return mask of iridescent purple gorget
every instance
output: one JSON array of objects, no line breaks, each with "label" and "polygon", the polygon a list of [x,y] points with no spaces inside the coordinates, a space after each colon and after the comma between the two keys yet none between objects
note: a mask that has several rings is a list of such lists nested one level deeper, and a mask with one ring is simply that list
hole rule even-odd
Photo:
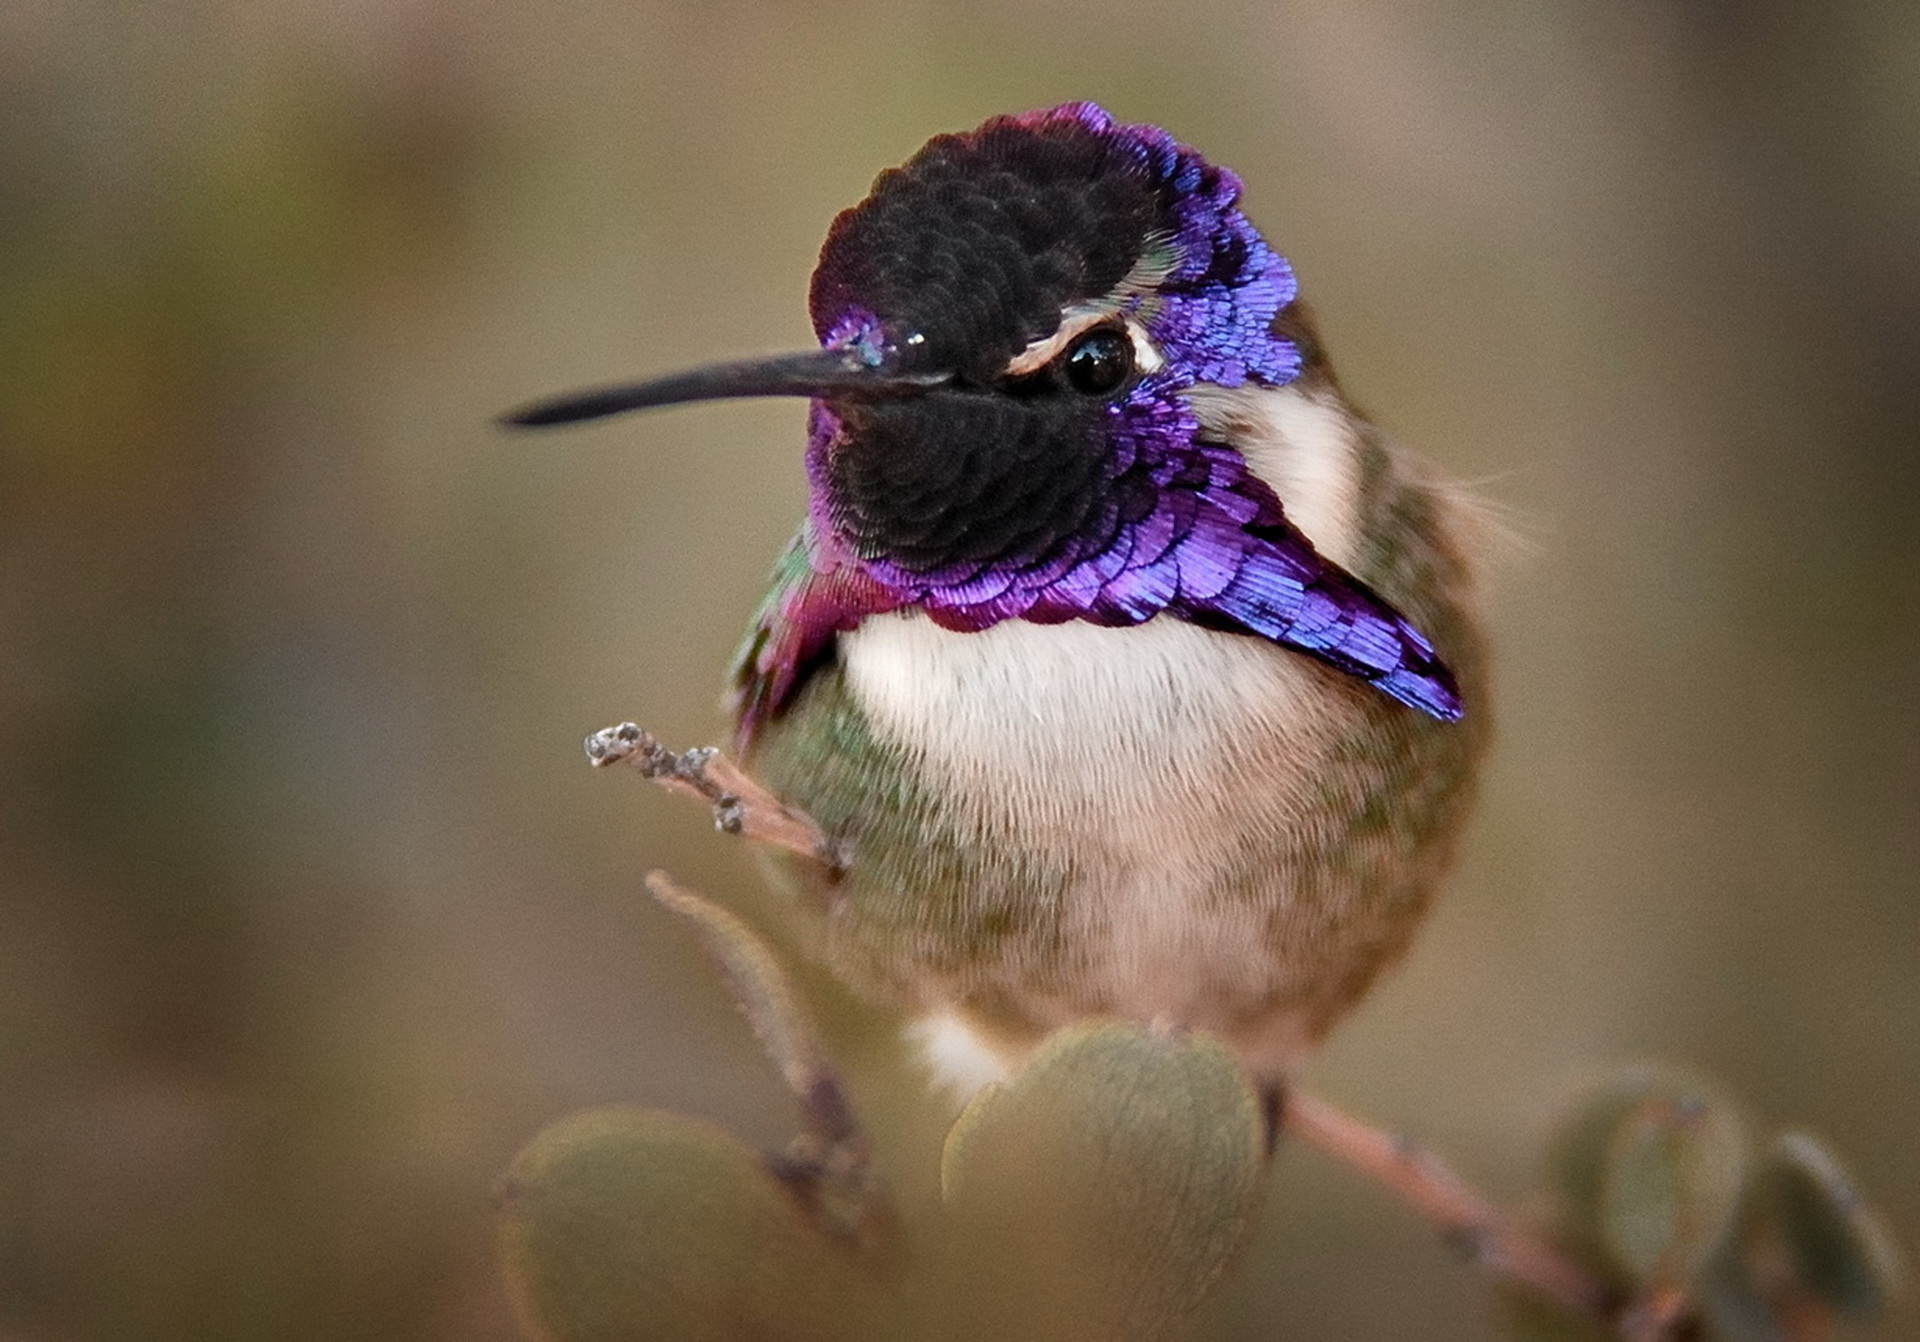
[{"label": "iridescent purple gorget", "polygon": [[[1302,352],[1274,326],[1297,291],[1292,269],[1237,208],[1241,182],[1156,127],[1119,124],[1095,104],[1079,103],[992,121],[965,136],[941,136],[834,225],[814,281],[814,320],[823,345],[874,364],[958,369],[954,384],[986,386],[1025,345],[1053,334],[1065,305],[1092,305],[1141,327],[1165,361],[1073,423],[1072,434],[1099,433],[1094,501],[1070,530],[1011,552],[929,565],[908,562],[863,535],[841,481],[841,456],[858,448],[846,417],[865,413],[856,402],[813,401],[807,455],[811,508],[742,656],[740,719],[743,742],[787,703],[835,637],[869,617],[914,607],[945,629],[976,633],[1008,620],[1126,626],[1163,616],[1272,641],[1318,659],[1419,710],[1450,721],[1462,712],[1454,680],[1426,638],[1364,585],[1318,554],[1236,450],[1208,439],[1184,392],[1197,385],[1282,387],[1300,374]],[[916,171],[934,183],[926,192],[947,214],[929,224],[941,240],[1004,231],[1005,212],[1025,209],[1028,257],[928,245],[893,198],[920,189]],[[1021,163],[1065,155],[1088,162],[1085,219],[1060,201],[1021,202]],[[1083,251],[1090,218],[1110,233],[1112,218],[1137,219],[1137,238],[1104,262],[1099,292],[1081,291],[1097,278],[1057,260]],[[991,170],[998,194],[962,190],[973,170]]]}]

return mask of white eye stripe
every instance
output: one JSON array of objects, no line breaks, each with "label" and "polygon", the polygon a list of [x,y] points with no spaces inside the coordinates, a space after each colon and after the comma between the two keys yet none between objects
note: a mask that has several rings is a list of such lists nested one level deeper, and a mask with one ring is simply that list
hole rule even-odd
[{"label": "white eye stripe", "polygon": [[[1005,371],[1007,376],[1017,377],[1039,371],[1063,353],[1077,338],[1088,330],[1111,320],[1114,314],[1106,308],[1074,308],[1064,313],[1060,325],[1048,336],[1031,344],[1011,361]],[[1133,347],[1137,367],[1144,372],[1155,372],[1165,366],[1164,357],[1152,342],[1142,324],[1128,317],[1124,324]]]},{"label": "white eye stripe", "polygon": [[1126,329],[1134,349],[1136,366],[1142,373],[1156,373],[1165,366],[1165,359],[1148,335],[1143,325],[1129,318],[1126,322]]},{"label": "white eye stripe", "polygon": [[1102,311],[1087,309],[1070,309],[1062,315],[1061,323],[1050,335],[1032,343],[1009,363],[1006,370],[1008,376],[1021,376],[1038,371],[1054,360],[1082,333],[1106,320],[1109,315]]}]

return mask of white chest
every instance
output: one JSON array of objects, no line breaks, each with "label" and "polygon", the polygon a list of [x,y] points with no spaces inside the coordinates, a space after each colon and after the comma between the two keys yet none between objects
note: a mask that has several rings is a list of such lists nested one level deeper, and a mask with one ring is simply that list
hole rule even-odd
[{"label": "white chest", "polygon": [[[870,619],[841,640],[847,682],[877,733],[908,749],[935,790],[964,798],[984,839],[1016,833],[1026,842],[1172,847],[1214,840],[1249,820],[1236,814],[1234,780],[1256,759],[1276,765],[1290,756],[1302,763],[1324,736],[1325,674],[1302,657],[1253,638],[1208,631],[1166,616],[1123,630],[1077,622],[1045,626],[1011,621],[977,633],[947,632],[916,613]],[[1276,778],[1269,768],[1259,805],[1267,810]]]},{"label": "white chest", "polygon": [[[1289,974],[1272,942],[1270,912],[1292,897],[1293,855],[1318,826],[1320,781],[1352,701],[1328,689],[1327,673],[1314,662],[1256,639],[1211,632],[1165,617],[1132,629],[1010,623],[971,635],[944,631],[920,616],[870,619],[841,642],[844,673],[874,732],[907,749],[923,785],[963,843],[1016,857],[1012,868],[1071,872],[1058,913],[1078,967],[1070,978],[1015,976],[1022,1011],[1050,1027],[1092,1012],[1230,1031]],[[971,1031],[955,1018],[936,1016],[924,1035],[943,1076],[977,1082],[984,1075],[957,1059],[988,1057],[970,1050]],[[1280,1058],[1301,1048],[1305,1030],[1288,1014],[1264,1023],[1261,1048]],[[1268,876],[1264,888],[1248,889],[1243,866],[1252,852]]]}]

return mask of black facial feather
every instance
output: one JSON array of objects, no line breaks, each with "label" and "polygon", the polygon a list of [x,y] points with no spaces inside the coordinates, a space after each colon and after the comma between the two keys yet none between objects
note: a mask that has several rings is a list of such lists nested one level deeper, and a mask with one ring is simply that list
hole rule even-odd
[{"label": "black facial feather", "polygon": [[836,218],[823,248],[810,299],[813,322],[822,337],[850,309],[874,313],[899,337],[914,332],[925,338],[922,356],[976,384],[992,379],[1025,345],[1056,330],[1062,308],[1109,294],[1134,266],[1168,203],[1144,164],[1117,139],[1068,120],[1032,127],[999,120],[969,134],[938,136],[905,165],[879,175],[867,200]]},{"label": "black facial feather", "polygon": [[1036,559],[1068,536],[1085,535],[1112,498],[1105,404],[1068,396],[1031,401],[999,396],[945,391],[903,402],[846,408],[842,413],[849,446],[831,459],[832,488],[842,511],[841,521],[860,554],[885,557],[910,569],[929,572],[961,565]]}]

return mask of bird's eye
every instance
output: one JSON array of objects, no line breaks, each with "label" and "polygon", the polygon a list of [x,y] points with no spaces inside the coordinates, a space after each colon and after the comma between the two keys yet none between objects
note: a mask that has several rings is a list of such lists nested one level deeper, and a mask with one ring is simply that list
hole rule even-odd
[{"label": "bird's eye", "polygon": [[1114,392],[1127,382],[1134,372],[1134,354],[1132,342],[1123,331],[1102,327],[1086,332],[1071,345],[1062,361],[1066,381],[1074,390],[1091,395],[1104,395]]}]

